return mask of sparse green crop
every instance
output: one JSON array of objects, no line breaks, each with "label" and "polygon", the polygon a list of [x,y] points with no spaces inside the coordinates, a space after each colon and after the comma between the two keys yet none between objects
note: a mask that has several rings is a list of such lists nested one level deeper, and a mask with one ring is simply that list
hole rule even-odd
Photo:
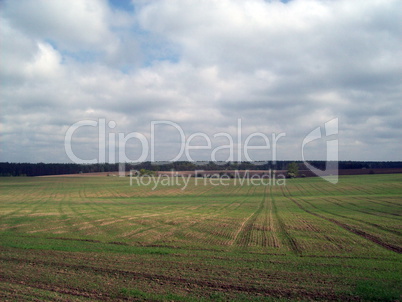
[{"label": "sparse green crop", "polygon": [[153,183],[130,186],[129,178],[99,177],[0,178],[0,217],[2,276],[0,286],[1,298],[7,300],[36,300],[79,301],[110,300],[198,301],[226,301],[343,300],[391,301],[401,299],[402,222],[402,174],[384,175],[345,176],[334,186],[319,178],[304,178],[288,179],[285,186],[266,185],[230,179],[225,180],[225,185],[216,186],[201,179],[191,179],[184,190],[180,181],[154,187]]}]

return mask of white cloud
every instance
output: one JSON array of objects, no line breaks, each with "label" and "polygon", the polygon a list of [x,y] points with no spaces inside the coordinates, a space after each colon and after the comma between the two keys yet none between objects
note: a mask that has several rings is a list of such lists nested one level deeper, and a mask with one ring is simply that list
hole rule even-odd
[{"label": "white cloud", "polygon": [[[199,130],[211,135],[225,130],[236,136],[237,119],[242,118],[244,135],[254,132],[274,133],[286,132],[278,158],[300,158],[300,143],[308,132],[337,116],[340,124],[340,154],[346,159],[400,160],[397,151],[402,129],[400,125],[402,88],[399,75],[402,68],[401,40],[402,14],[397,0],[342,1],[294,0],[289,2],[253,0],[191,1],[133,1],[136,10],[127,12],[111,7],[107,1],[68,1],[22,0],[2,2],[0,15],[1,51],[1,91],[3,135],[1,160],[28,161],[66,161],[62,138],[68,126],[80,120],[105,118],[117,122],[115,131],[128,132],[138,131],[148,135],[151,120],[170,120],[181,124],[188,135]],[[169,146],[164,150],[173,150],[178,137],[168,137],[167,132],[164,138]],[[83,146],[82,150],[94,153],[94,147]],[[21,150],[29,145],[29,151]],[[48,156],[46,147],[53,156]]]},{"label": "white cloud", "polygon": [[28,77],[32,79],[38,78],[45,79],[55,79],[55,77],[62,76],[63,71],[60,65],[61,63],[61,57],[59,53],[53,49],[51,45],[42,43],[38,43],[38,52],[35,56],[33,62],[30,62],[26,68],[26,72]]},{"label": "white cloud", "polygon": [[50,39],[55,41],[63,46],[70,49],[80,49],[94,46],[98,46],[113,39],[106,22],[108,8],[105,1],[86,0],[80,1],[75,1],[59,0],[55,1],[39,0],[35,1],[29,0],[22,0],[17,2],[13,1],[6,1],[3,8],[6,12],[6,17],[11,20],[12,24],[32,37],[43,39]]}]

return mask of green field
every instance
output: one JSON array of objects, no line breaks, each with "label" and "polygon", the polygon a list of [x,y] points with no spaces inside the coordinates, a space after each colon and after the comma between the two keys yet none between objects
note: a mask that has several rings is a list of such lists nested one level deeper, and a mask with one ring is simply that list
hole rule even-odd
[{"label": "green field", "polygon": [[229,180],[218,186],[193,178],[183,191],[183,184],[160,185],[153,191],[153,183],[130,186],[130,178],[103,177],[0,178],[1,283],[0,296],[1,300],[57,301],[131,300],[174,301],[273,301],[280,300],[392,301],[401,300],[402,250],[402,174],[384,175],[343,176],[336,186],[318,178],[305,178],[286,180],[286,186],[261,185]]}]

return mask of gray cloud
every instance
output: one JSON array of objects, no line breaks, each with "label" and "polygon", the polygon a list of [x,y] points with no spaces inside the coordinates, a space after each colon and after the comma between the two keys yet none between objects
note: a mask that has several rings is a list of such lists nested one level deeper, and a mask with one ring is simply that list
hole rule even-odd
[{"label": "gray cloud", "polygon": [[[278,146],[278,159],[300,158],[303,138],[315,128],[334,118],[339,118],[339,139],[341,160],[400,160],[401,110],[402,85],[400,81],[402,18],[398,0],[346,1],[295,0],[290,2],[252,0],[248,1],[227,0],[221,1],[133,1],[134,10],[124,11],[105,1],[66,1],[22,0],[2,2],[0,16],[1,46],[1,124],[2,134],[1,161],[63,162],[69,160],[64,151],[64,136],[69,126],[81,120],[100,120],[115,121],[117,126],[106,133],[142,133],[149,140],[151,121],[169,120],[180,125],[187,137],[196,132],[203,132],[212,138],[215,133],[227,132],[236,140],[238,118],[242,119],[243,142],[249,134],[260,132],[270,137],[272,133],[286,133]],[[97,152],[97,130],[88,126],[75,132],[74,149],[85,158],[92,158]],[[181,141],[177,131],[166,126],[160,128],[157,152],[160,158],[173,158]],[[321,158],[325,152],[325,143],[309,149],[311,157]],[[138,155],[138,143],[133,139],[128,144],[133,154]],[[256,152],[256,159],[270,159],[271,153]],[[213,145],[225,144],[225,140],[214,138]],[[202,158],[206,153],[193,151]]]}]

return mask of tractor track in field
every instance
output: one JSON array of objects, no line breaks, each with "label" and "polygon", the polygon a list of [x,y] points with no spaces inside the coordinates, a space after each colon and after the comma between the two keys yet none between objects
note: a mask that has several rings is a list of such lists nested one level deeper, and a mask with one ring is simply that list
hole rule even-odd
[{"label": "tractor track in field", "polygon": [[[364,213],[370,215],[372,215],[379,216],[375,214],[364,210],[365,208],[364,208],[362,209],[357,205],[353,203],[349,202],[347,203],[358,209],[353,209],[353,210]],[[374,211],[382,213],[386,215],[396,216],[400,217],[401,215],[395,213],[391,213],[378,210],[369,208],[366,208],[367,209],[371,209],[369,210]],[[318,191],[324,193],[327,197],[330,191],[324,190],[316,185],[310,185],[312,186]],[[373,203],[383,205],[385,204],[373,201],[373,197],[365,196],[364,200]],[[340,201],[338,196],[333,196],[332,199],[339,201]],[[293,196],[288,190],[289,194],[289,195],[293,197]],[[340,206],[346,208],[345,206],[338,204]],[[360,196],[355,196],[356,199]],[[391,219],[395,218],[394,217],[390,217]]]},{"label": "tractor track in field", "polygon": [[236,195],[236,197],[240,196],[244,196],[245,197],[240,200],[237,200],[237,199],[223,207],[221,208],[224,209],[230,209],[233,204],[237,205],[235,209],[239,208],[240,206],[250,198],[255,191],[256,189],[256,187],[254,187],[254,191],[250,194],[250,192],[253,187],[250,186],[247,191],[247,192],[240,194],[242,189],[245,187],[239,186],[237,187],[235,187],[235,189],[231,191],[231,195],[237,194]]},{"label": "tractor track in field", "polygon": [[288,196],[284,196],[286,197],[293,202],[302,210],[312,215],[328,221],[352,233],[372,242],[388,250],[401,254],[402,252],[402,247],[401,247],[391,244],[385,242],[380,238],[371,234],[369,234],[363,231],[349,225],[341,222],[332,218],[324,217],[326,216],[316,213],[315,213],[305,208],[297,201],[293,198]]},{"label": "tractor track in field", "polygon": [[[244,231],[245,226],[255,213],[256,212],[253,212],[243,221],[238,229],[234,232],[233,237],[229,242],[228,245],[233,246],[239,241],[239,236],[242,231]],[[232,205],[233,204],[238,204],[236,208],[231,210],[233,211],[242,206],[252,195],[251,196],[250,191],[253,187],[249,187],[247,191],[246,193],[245,191],[244,197],[241,201],[235,202],[233,202],[226,207],[228,207]],[[239,186],[234,190],[232,191],[236,192],[240,192],[244,187],[243,186]],[[254,190],[255,192],[255,187]]]},{"label": "tractor track in field", "polygon": [[[374,223],[368,222],[364,220],[352,217],[350,217],[334,213],[329,211],[324,210],[320,210],[322,211],[332,215],[346,219],[352,220],[369,226],[374,227],[383,231],[396,235],[400,236],[402,234],[399,231],[390,229]],[[348,209],[350,208],[344,207],[338,203],[334,202],[332,202],[327,198],[322,199],[328,202],[328,203],[332,203],[344,208]],[[305,200],[301,199],[301,200],[317,209],[320,209],[311,203]],[[378,217],[382,217],[379,215],[377,215],[373,213],[372,216]],[[361,212],[363,211],[353,210],[352,211]],[[286,196],[287,198],[291,198],[292,197]],[[367,213],[362,212],[365,214]]]},{"label": "tractor track in field", "polygon": [[[398,217],[402,216],[401,215],[393,213],[389,213],[382,211],[369,208],[362,208],[350,202],[344,202],[350,205],[350,207],[340,204],[345,201],[343,201],[337,198],[333,197],[328,197],[324,199],[324,200],[330,203],[332,203],[340,207],[350,210],[373,216],[378,217],[387,217],[387,219],[391,219],[400,221],[402,219]],[[374,226],[378,226],[379,225],[371,224]],[[401,235],[400,231],[399,233],[398,231],[398,235]],[[371,211],[367,211],[364,209],[367,209]]]},{"label": "tractor track in field", "polygon": [[[332,215],[351,220],[356,221],[381,230],[392,234],[400,236],[401,232],[399,231],[387,228],[374,223],[368,222],[367,221],[352,217],[350,217],[338,214],[325,210],[320,209],[316,206],[309,202],[301,198],[300,198],[302,201],[310,205],[315,208]],[[385,217],[380,215],[362,210],[358,207],[353,209],[349,207],[342,205],[340,200],[334,197],[326,197],[328,198],[323,198],[323,200],[331,204],[333,204],[346,209],[365,214],[370,215],[377,217]],[[286,194],[282,189],[283,196],[289,199],[294,201],[294,198],[291,194],[287,188],[288,194]],[[399,218],[393,217],[385,216],[391,219],[400,220]],[[331,201],[331,199],[335,200],[336,201]]]},{"label": "tractor track in field", "polygon": [[[256,215],[256,212],[255,212],[251,214],[250,215],[240,226],[240,227],[236,232],[234,236],[234,238],[231,244],[229,245],[238,245],[245,246],[248,244],[244,244],[241,236],[239,235],[243,232],[245,232],[249,231],[250,227],[250,225],[252,225],[255,220],[254,216]],[[258,208],[257,211],[259,210]]]},{"label": "tractor track in field", "polygon": [[250,240],[251,234],[252,229],[257,217],[262,211],[264,207],[265,199],[265,193],[261,202],[260,202],[258,207],[256,211],[251,214],[242,224],[238,231],[236,232],[233,243],[243,246],[247,246]]},{"label": "tractor track in field", "polygon": [[309,186],[315,190],[317,192],[323,193],[321,194],[324,196],[329,196],[338,195],[342,196],[349,195],[351,194],[350,190],[348,193],[347,189],[338,187],[333,188],[336,190],[335,192],[339,192],[339,194],[334,194],[334,192],[327,190],[321,187],[320,185],[316,184],[310,184]]},{"label": "tractor track in field", "polygon": [[273,221],[273,207],[272,202],[269,202],[269,198],[267,196],[267,187],[265,187],[263,193],[262,199],[258,206],[257,210],[247,217],[247,219],[242,223],[240,227],[236,232],[232,241],[230,245],[235,244],[241,246],[247,246],[255,244],[256,245],[265,247],[270,246],[279,247],[280,245],[278,238],[274,235],[275,229]]},{"label": "tractor track in field", "polygon": [[298,191],[299,192],[301,193],[299,194],[306,195],[307,192],[307,195],[312,196],[313,194],[313,192],[312,194],[308,188],[307,190],[307,186],[303,186],[296,184],[294,186]]},{"label": "tractor track in field", "polygon": [[[270,189],[270,196],[272,204],[272,209],[278,223],[279,229],[282,234],[284,234],[285,237],[288,242],[288,245],[295,255],[299,256],[303,255],[300,247],[296,240],[290,235],[286,229],[286,225],[283,221],[281,217],[279,216],[277,206],[273,195],[272,188],[271,186]],[[283,190],[282,186],[280,190]]]},{"label": "tractor track in field", "polygon": [[383,200],[380,202],[376,201],[378,200],[373,201],[374,198],[372,197],[367,197],[367,200],[370,202],[382,205],[383,206],[385,205],[382,202],[389,204],[393,206],[395,206],[402,207],[402,204],[400,204],[384,200]]}]

